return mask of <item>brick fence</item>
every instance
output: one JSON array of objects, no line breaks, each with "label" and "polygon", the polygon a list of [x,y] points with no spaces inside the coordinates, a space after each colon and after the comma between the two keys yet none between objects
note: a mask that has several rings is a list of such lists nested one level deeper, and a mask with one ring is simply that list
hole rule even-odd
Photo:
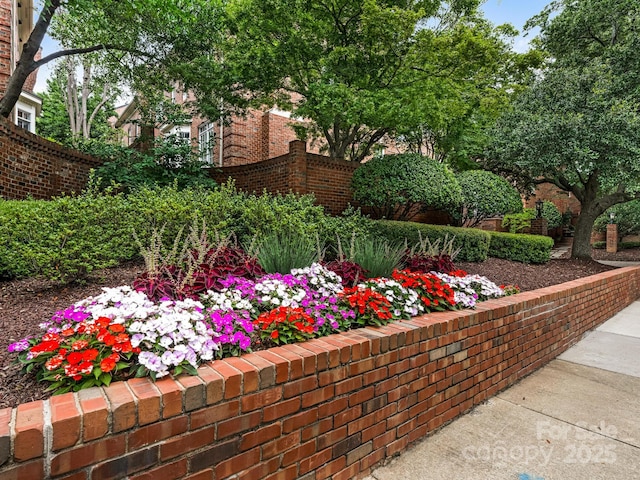
[{"label": "brick fence", "polygon": [[165,378],[155,383],[146,378],[115,383],[107,388],[94,388],[0,411],[0,479],[62,478],[69,479],[227,479],[345,479],[363,477],[375,466],[550,361],[597,326],[640,297],[640,267],[615,270],[571,282],[480,304],[477,309],[431,314],[379,328],[365,328],[302,343],[212,362],[199,369],[200,377]]},{"label": "brick fence", "polygon": [[4,119],[0,119],[0,197],[7,199],[23,199],[30,195],[36,199],[47,199],[65,193],[79,192],[85,188],[88,179],[89,169],[98,167],[103,161],[74,150],[69,149],[31,133],[8,122]]},{"label": "brick fence", "polygon": [[234,179],[236,187],[241,191],[262,193],[264,189],[273,193],[286,193],[290,191],[301,194],[314,193],[317,203],[324,206],[328,212],[335,215],[340,214],[352,201],[351,178],[359,164],[342,160],[333,159],[320,155],[307,153],[305,142],[296,140],[289,143],[289,153],[259,162],[240,166],[226,167],[211,173],[215,180],[220,183],[226,182],[228,178]]}]

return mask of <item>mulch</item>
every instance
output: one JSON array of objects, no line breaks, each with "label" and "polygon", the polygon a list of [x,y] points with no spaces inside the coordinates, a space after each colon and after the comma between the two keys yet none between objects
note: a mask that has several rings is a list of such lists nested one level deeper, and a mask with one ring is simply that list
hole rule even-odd
[{"label": "mulch", "polygon": [[[21,403],[48,398],[50,394],[44,391],[46,386],[38,383],[33,375],[25,375],[20,370],[20,366],[14,362],[16,355],[7,351],[8,345],[38,331],[38,323],[48,319],[57,311],[63,309],[84,298],[99,294],[102,288],[123,285],[130,285],[136,276],[143,271],[142,263],[131,263],[122,266],[93,273],[84,283],[61,286],[45,280],[33,278],[0,282],[0,328],[3,333],[0,339],[0,408],[13,407]],[[566,259],[552,260],[544,265],[529,265],[493,258],[481,263],[470,263],[456,262],[456,266],[472,274],[480,274],[499,284],[517,285],[524,291],[541,288],[614,269],[596,262]],[[594,249],[594,256],[599,259],[640,261],[640,249],[622,251],[614,255]]]}]

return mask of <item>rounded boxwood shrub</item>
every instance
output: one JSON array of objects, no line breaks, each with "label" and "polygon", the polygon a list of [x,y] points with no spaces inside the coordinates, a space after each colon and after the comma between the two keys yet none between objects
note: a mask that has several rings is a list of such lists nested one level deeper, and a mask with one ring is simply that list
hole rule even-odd
[{"label": "rounded boxwood shrub", "polygon": [[493,173],[482,170],[473,170],[461,173],[458,178],[462,191],[463,200],[461,218],[461,224],[468,227],[474,227],[487,218],[498,217],[508,214],[521,213],[523,208],[520,193],[507,180]]},{"label": "rounded boxwood shrub", "polygon": [[427,157],[416,154],[402,154],[398,155],[388,155],[377,157],[361,165],[354,173],[352,183],[354,199],[363,205],[371,207],[378,218],[407,220],[422,207],[453,211],[458,209],[462,202],[462,193],[461,188],[453,173],[445,165]]}]

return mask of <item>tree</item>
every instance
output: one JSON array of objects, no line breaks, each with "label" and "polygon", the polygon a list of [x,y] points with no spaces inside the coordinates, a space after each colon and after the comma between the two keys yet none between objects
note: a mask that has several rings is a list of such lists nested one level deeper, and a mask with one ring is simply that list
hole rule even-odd
[{"label": "tree", "polygon": [[492,169],[507,173],[531,184],[548,182],[574,195],[581,203],[581,211],[577,221],[572,251],[572,258],[591,258],[590,237],[595,219],[613,205],[640,197],[640,116],[637,102],[630,98],[619,97],[614,93],[616,81],[608,67],[591,65],[587,68],[555,67],[515,101],[513,109],[499,120],[493,132],[494,139],[488,151],[488,164]]},{"label": "tree", "polygon": [[77,147],[80,140],[87,140],[91,138],[100,138],[104,139],[113,136],[113,130],[108,122],[108,118],[116,113],[113,108],[113,101],[118,92],[113,86],[112,80],[107,77],[94,75],[95,66],[90,55],[84,55],[82,59],[83,70],[82,83],[78,84],[77,77],[77,58],[69,56],[64,61],[59,63],[53,74],[47,81],[47,89],[43,94],[43,114],[38,120],[38,126],[40,135],[70,146]]},{"label": "tree", "polygon": [[427,157],[414,154],[402,154],[400,155],[388,155],[377,157],[363,164],[354,172],[352,183],[354,199],[363,205],[372,207],[378,217],[391,219],[408,220],[420,212],[424,207],[453,211],[459,207],[462,201],[461,188],[454,175],[445,165]]},{"label": "tree", "polygon": [[505,179],[488,171],[480,170],[471,170],[459,174],[457,178],[462,190],[462,212],[460,220],[462,225],[468,227],[474,227],[486,219],[513,213],[518,213],[522,211],[522,200],[518,191]]},{"label": "tree", "polygon": [[489,166],[519,178],[525,186],[547,181],[574,195],[581,202],[581,212],[576,225],[572,254],[573,258],[590,258],[591,252],[589,241],[594,220],[609,207],[638,197],[640,177],[640,126],[638,114],[640,110],[640,37],[638,33],[639,3],[634,0],[557,0],[529,22],[530,26],[538,25],[542,29],[538,42],[550,55],[551,61],[539,80],[517,101],[514,109],[502,118],[494,132],[494,141],[489,151]]},{"label": "tree", "polygon": [[208,105],[219,108],[221,98],[209,93],[224,90],[221,85],[234,86],[223,99],[227,105],[256,106],[278,106],[291,110],[295,117],[311,120],[301,137],[324,140],[330,157],[362,161],[385,135],[395,134],[397,128],[410,120],[415,125],[418,114],[423,122],[448,115],[453,108],[448,103],[471,103],[483,95],[479,88],[469,100],[473,87],[463,87],[479,78],[486,85],[490,69],[482,70],[488,62],[496,66],[502,50],[498,37],[476,13],[477,0],[433,1],[381,0],[326,0],[315,2],[303,0],[231,0],[229,4],[227,21],[229,34],[221,49],[222,61],[208,53],[195,58],[184,72],[186,85],[194,90],[204,109]]},{"label": "tree", "polygon": [[[213,52],[219,14],[220,2],[203,0],[128,0],[115,2],[111,0],[44,0],[42,9],[31,33],[23,48],[0,102],[0,116],[8,117],[16,103],[28,75],[41,66],[60,57],[98,52],[109,52],[112,65],[117,64],[134,73],[131,78],[143,78],[148,82],[153,79],[163,77],[159,84],[166,81],[165,75],[175,75],[175,71],[168,67],[179,58],[186,58],[192,48],[207,48],[209,52]],[[53,34],[69,46],[35,61],[36,55],[51,25]],[[200,43],[189,45],[189,37],[197,38]]]}]

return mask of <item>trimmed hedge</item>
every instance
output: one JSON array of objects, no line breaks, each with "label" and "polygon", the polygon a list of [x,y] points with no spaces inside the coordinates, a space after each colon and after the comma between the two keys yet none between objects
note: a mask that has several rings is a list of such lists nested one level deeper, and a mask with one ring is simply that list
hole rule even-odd
[{"label": "trimmed hedge", "polygon": [[357,235],[366,235],[370,221],[352,209],[341,217],[331,217],[324,213],[323,207],[316,205],[314,197],[309,195],[249,195],[236,191],[232,185],[224,185],[214,190],[198,189],[179,190],[175,187],[155,188],[142,188],[128,195],[122,193],[113,195],[91,192],[75,197],[62,197],[51,200],[0,200],[0,278],[39,276],[62,282],[81,279],[94,270],[116,265],[123,261],[138,258],[140,253],[134,238],[134,231],[143,245],[148,245],[153,231],[161,231],[164,245],[169,250],[181,229],[185,236],[194,224],[201,226],[205,221],[210,240],[214,239],[214,231],[224,236],[234,233],[241,242],[248,243],[253,239],[260,239],[273,233],[285,232],[312,240],[315,245],[317,235],[328,246],[335,242],[336,234],[348,239],[354,231]]},{"label": "trimmed hedge", "polygon": [[538,235],[516,234],[500,232],[490,232],[490,243],[488,255],[491,257],[500,258],[526,263],[546,263],[550,258],[551,250],[554,243],[552,238]]},{"label": "trimmed hedge", "polygon": [[392,242],[401,242],[406,238],[410,245],[419,243],[419,231],[423,238],[428,237],[432,242],[438,239],[450,238],[455,237],[454,248],[462,248],[456,259],[460,261],[479,262],[486,260],[489,250],[490,236],[488,232],[477,229],[423,224],[411,222],[405,222],[386,220],[373,221],[371,228],[371,233],[385,238]]}]

